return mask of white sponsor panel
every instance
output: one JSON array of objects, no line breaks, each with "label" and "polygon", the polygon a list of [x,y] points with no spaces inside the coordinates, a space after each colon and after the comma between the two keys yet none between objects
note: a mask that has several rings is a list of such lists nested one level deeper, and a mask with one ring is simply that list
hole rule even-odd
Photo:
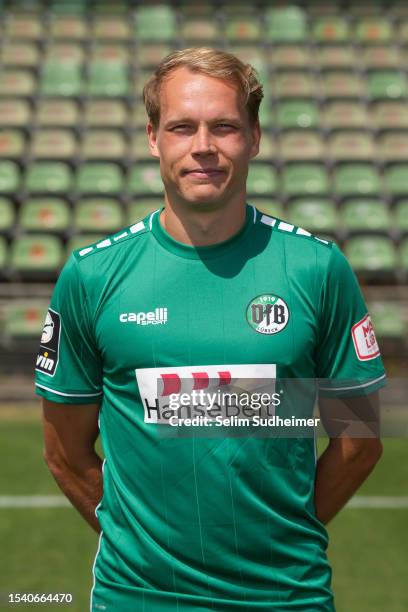
[{"label": "white sponsor panel", "polygon": [[362,361],[373,359],[380,355],[379,347],[376,338],[373,325],[369,314],[368,314],[353,326],[351,331],[356,354],[359,360]]}]

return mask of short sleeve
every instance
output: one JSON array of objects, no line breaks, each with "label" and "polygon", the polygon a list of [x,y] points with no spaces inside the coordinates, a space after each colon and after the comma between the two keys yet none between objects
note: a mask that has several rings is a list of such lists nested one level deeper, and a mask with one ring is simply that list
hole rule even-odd
[{"label": "short sleeve", "polygon": [[75,256],[72,254],[63,268],[55,287],[45,321],[35,366],[35,377],[36,393],[54,402],[67,403],[94,403],[102,400],[102,368],[101,359],[95,344],[89,302],[80,274]]},{"label": "short sleeve", "polygon": [[386,384],[386,376],[374,330],[358,281],[348,261],[337,245],[333,243],[329,260],[320,294],[318,324],[318,340],[316,350],[316,370],[319,381],[319,395],[329,397],[350,397],[369,394]]}]

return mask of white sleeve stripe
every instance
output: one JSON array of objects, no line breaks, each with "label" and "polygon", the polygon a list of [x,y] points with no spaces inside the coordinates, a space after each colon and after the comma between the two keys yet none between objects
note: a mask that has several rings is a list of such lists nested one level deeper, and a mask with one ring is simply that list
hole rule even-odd
[{"label": "white sleeve stripe", "polygon": [[359,385],[338,387],[320,387],[319,385],[319,390],[338,391],[355,389],[362,388],[369,386],[385,378],[386,374],[384,372],[384,374],[377,378],[368,382]]},{"label": "white sleeve stripe", "polygon": [[103,392],[99,392],[88,394],[79,394],[65,393],[52,389],[40,384],[36,383],[36,386],[43,389],[51,392],[58,395],[70,397],[89,397],[98,396],[103,394]]}]

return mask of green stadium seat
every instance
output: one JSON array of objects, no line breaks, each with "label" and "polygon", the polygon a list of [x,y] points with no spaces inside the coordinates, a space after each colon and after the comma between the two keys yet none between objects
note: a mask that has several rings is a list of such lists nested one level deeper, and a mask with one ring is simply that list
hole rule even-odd
[{"label": "green stadium seat", "polygon": [[315,19],[312,29],[313,38],[319,43],[332,43],[348,41],[350,37],[350,34],[348,22],[345,18],[337,16],[328,16]]},{"label": "green stadium seat", "polygon": [[273,127],[273,115],[270,104],[267,98],[263,100],[261,105],[259,109],[259,120],[261,128],[267,130]]},{"label": "green stadium seat", "polygon": [[65,129],[45,129],[34,132],[32,138],[30,152],[32,157],[38,159],[69,159],[74,157],[77,153],[77,142],[73,131]]},{"label": "green stadium seat", "polygon": [[8,248],[7,243],[4,237],[0,235],[0,276],[6,267],[8,263]]},{"label": "green stadium seat", "polygon": [[18,99],[0,99],[0,127],[25,127],[30,123],[31,115],[30,107],[27,101]]},{"label": "green stadium seat", "polygon": [[275,168],[269,164],[259,163],[251,163],[249,169],[247,183],[247,193],[251,196],[264,196],[268,194],[271,194],[277,191],[277,176]]},{"label": "green stadium seat", "polygon": [[319,109],[316,103],[309,101],[292,100],[288,101],[282,101],[277,107],[274,125],[279,128],[283,129],[292,128],[315,128],[319,123]]},{"label": "green stadium seat", "polygon": [[17,191],[19,186],[19,173],[18,166],[14,162],[8,161],[0,161],[0,193],[11,193]]},{"label": "green stadium seat", "polygon": [[3,43],[3,45],[1,56],[1,62],[4,66],[25,67],[34,67],[38,65],[40,56],[38,48],[34,43],[22,42]]},{"label": "green stadium seat", "polygon": [[293,6],[278,8],[267,8],[265,11],[265,27],[266,25],[265,39],[274,42],[284,42],[305,41],[307,37],[307,27],[306,14],[300,7]]},{"label": "green stadium seat", "polygon": [[387,98],[402,98],[407,96],[408,91],[406,78],[403,73],[393,70],[378,70],[369,72],[367,79],[367,88],[368,94],[372,99]]},{"label": "green stadium seat", "polygon": [[260,143],[260,149],[258,154],[256,158],[259,161],[271,161],[276,153],[275,141],[274,141],[273,137],[266,133],[265,132],[262,136]]},{"label": "green stadium seat", "polygon": [[390,42],[393,36],[393,31],[390,22],[382,16],[377,18],[368,18],[359,20],[356,24],[355,29],[355,36],[356,40],[362,43],[377,43]]},{"label": "green stadium seat", "polygon": [[193,19],[188,19],[182,24],[180,32],[183,38],[188,41],[200,42],[207,41],[215,41],[220,35],[218,24],[212,19],[207,19],[204,17]]},{"label": "green stadium seat", "polygon": [[402,58],[397,47],[389,45],[374,45],[362,49],[362,62],[365,67],[370,69],[391,68],[397,68],[402,67]]},{"label": "green stadium seat", "polygon": [[90,130],[84,134],[81,149],[81,156],[85,159],[104,159],[121,160],[125,156],[126,148],[124,138],[121,132],[117,130],[98,130]]},{"label": "green stadium seat", "polygon": [[25,146],[25,140],[22,132],[18,130],[12,129],[4,129],[0,131],[0,158],[14,158],[19,157],[24,154]]},{"label": "green stadium seat", "polygon": [[377,301],[370,301],[368,305],[371,319],[372,319],[375,329],[376,336],[379,338],[392,338],[398,340],[404,337],[406,333],[406,329],[403,305],[399,302],[395,301]]},{"label": "green stadium seat", "polygon": [[112,195],[120,193],[123,188],[123,175],[118,165],[111,163],[103,163],[94,162],[81,165],[77,172],[76,183],[76,188],[80,193],[87,194],[103,194]]},{"label": "green stadium seat", "polygon": [[135,200],[130,203],[128,209],[128,224],[132,224],[139,220],[143,219],[147,215],[156,210],[160,208],[164,205],[164,201],[162,199],[152,198],[147,198],[145,199]]},{"label": "green stadium seat", "polygon": [[400,200],[400,201],[396,203],[394,211],[394,219],[396,228],[400,231],[405,233],[408,232],[408,199]]},{"label": "green stadium seat", "polygon": [[62,62],[56,62],[44,62],[42,66],[42,71],[40,79],[40,89],[42,95],[53,96],[79,96],[82,91],[82,80],[80,68],[77,64],[73,64]]},{"label": "green stadium seat", "polygon": [[84,40],[89,36],[86,20],[79,16],[77,16],[70,14],[72,15],[60,16],[55,16],[51,21],[49,26],[51,37],[55,39],[76,40]]},{"label": "green stadium seat", "polygon": [[406,237],[401,243],[399,249],[400,264],[403,269],[405,273],[408,273],[408,240]]},{"label": "green stadium seat", "polygon": [[353,48],[350,44],[331,44],[321,46],[316,49],[316,59],[322,68],[353,68],[356,63],[356,54]]},{"label": "green stadium seat", "polygon": [[139,131],[132,134],[131,142],[129,152],[130,158],[137,160],[144,160],[151,161],[151,153],[148,144],[147,136],[145,131]]},{"label": "green stadium seat", "polygon": [[78,104],[72,100],[58,99],[40,100],[37,108],[36,121],[40,126],[54,126],[75,127],[80,121],[80,114]]},{"label": "green stadium seat", "polygon": [[121,64],[101,62],[89,62],[89,76],[87,86],[87,92],[89,96],[112,97],[123,97],[128,94],[129,84],[127,66]]},{"label": "green stadium seat", "polygon": [[0,232],[6,232],[10,231],[13,227],[15,222],[15,212],[14,207],[12,201],[3,197],[0,197]]},{"label": "green stadium seat", "polygon": [[116,100],[89,100],[85,106],[84,115],[85,123],[89,126],[114,127],[114,126],[123,127],[127,124],[127,111],[123,102]]},{"label": "green stadium seat", "polygon": [[384,181],[385,187],[388,193],[392,196],[408,195],[408,164],[401,164],[403,163],[393,165],[385,169],[384,174]]},{"label": "green stadium seat", "polygon": [[128,180],[128,191],[133,194],[156,194],[154,195],[162,194],[163,190],[163,185],[160,173],[160,168],[158,163],[148,163],[144,164],[140,164],[132,168]]},{"label": "green stadium seat", "polygon": [[365,96],[365,88],[364,83],[360,75],[356,75],[350,71],[340,70],[331,70],[322,74],[321,83],[322,95],[329,98],[359,98]]},{"label": "green stadium seat", "polygon": [[69,239],[66,246],[65,255],[66,259],[72,252],[72,251],[81,249],[101,240],[105,237],[105,234],[86,234],[80,233],[76,234]]},{"label": "green stadium seat", "polygon": [[[150,77],[152,73],[152,69],[147,69],[141,70],[135,72],[132,77],[132,90],[133,88],[132,94],[134,98],[141,100],[142,95],[143,89],[147,81]],[[140,105],[142,103],[140,100]]]},{"label": "green stadium seat", "polygon": [[62,244],[59,238],[46,234],[39,234],[34,236],[20,236],[15,238],[11,246],[10,257],[10,262],[11,268],[15,271],[23,273],[34,272],[44,272],[55,273],[61,266],[63,259]]},{"label": "green stadium seat", "polygon": [[67,204],[64,200],[57,198],[35,198],[26,200],[20,210],[19,219],[19,225],[25,231],[39,231],[64,232],[68,230],[70,226],[70,210]]},{"label": "green stadium seat", "polygon": [[399,132],[398,133],[392,132],[386,132],[378,139],[377,144],[379,151],[379,157],[385,162],[400,161],[404,161],[408,159],[408,140],[406,134]]},{"label": "green stadium seat", "polygon": [[324,127],[333,129],[340,128],[357,128],[370,125],[370,117],[367,108],[363,103],[345,100],[333,101],[327,102],[321,112],[321,123]]},{"label": "green stadium seat", "polygon": [[58,42],[56,43],[52,43],[47,46],[44,59],[46,62],[53,63],[73,65],[78,65],[83,63],[85,56],[83,48],[80,43],[74,42]]},{"label": "green stadium seat", "polygon": [[391,227],[391,217],[386,202],[379,200],[362,200],[352,199],[343,204],[341,210],[341,222],[344,228],[350,231],[368,231],[383,230],[388,231]]},{"label": "green stadium seat", "polygon": [[360,195],[368,196],[377,195],[381,192],[381,182],[379,173],[374,165],[361,163],[351,163],[349,164],[341,164],[335,169],[333,179],[333,185],[334,193],[339,196]]},{"label": "green stadium seat", "polygon": [[293,98],[298,97],[314,97],[317,86],[315,78],[307,73],[294,71],[282,71],[273,76],[270,81],[270,89],[273,95],[277,97],[289,97]]},{"label": "green stadium seat", "polygon": [[9,17],[5,21],[4,34],[10,39],[31,40],[40,40],[43,36],[43,26],[42,21],[40,18],[33,15],[24,14],[19,16],[15,15]]},{"label": "green stadium seat", "polygon": [[112,15],[108,17],[97,16],[94,20],[92,28],[92,35],[94,39],[104,39],[124,41],[131,37],[132,34],[129,22],[125,17],[113,16]]},{"label": "green stadium seat", "polygon": [[386,101],[384,102],[378,102],[374,104],[371,111],[372,113],[372,123],[380,128],[408,128],[408,107],[405,102]]},{"label": "green stadium seat", "polygon": [[284,218],[284,210],[282,204],[277,200],[269,198],[266,199],[262,198],[253,197],[250,201],[259,211],[265,214],[273,217]]},{"label": "green stadium seat", "polygon": [[265,56],[263,49],[259,49],[259,45],[255,45],[247,43],[242,45],[238,42],[234,43],[230,41],[227,45],[227,50],[240,58],[245,63],[251,64],[257,71],[261,80],[268,80],[268,75],[267,64],[265,61]]},{"label": "green stadium seat", "polygon": [[310,49],[302,45],[278,45],[269,50],[269,54],[267,51],[267,57],[268,63],[280,69],[284,69],[309,68],[313,61],[313,56]]},{"label": "green stadium seat", "polygon": [[38,339],[41,335],[48,306],[47,302],[31,298],[23,300],[14,300],[7,305],[4,312],[5,317],[4,326],[5,336],[13,338],[34,338]]},{"label": "green stadium seat", "polygon": [[330,190],[330,185],[327,170],[323,164],[303,163],[287,164],[282,171],[282,191],[285,196],[306,195],[326,195]]},{"label": "green stadium seat", "polygon": [[136,28],[135,32],[137,40],[143,41],[170,40],[175,38],[177,30],[176,15],[173,9],[169,6],[164,4],[149,7],[145,6],[139,6],[136,13]]},{"label": "green stadium seat", "polygon": [[124,221],[121,207],[119,201],[112,199],[94,199],[90,198],[79,201],[76,206],[74,213],[74,228],[80,232],[87,232],[112,233],[118,230],[124,225]]},{"label": "green stadium seat", "polygon": [[327,143],[328,149],[328,153],[335,161],[352,160],[371,160],[375,158],[376,154],[376,147],[372,135],[367,132],[361,132],[348,130],[343,130],[335,133],[330,136]]},{"label": "green stadium seat", "polygon": [[326,151],[323,139],[318,133],[314,133],[310,131],[305,131],[293,130],[281,135],[278,140],[278,148],[279,156],[282,160],[289,161],[316,160],[320,161],[325,157]]},{"label": "green stadium seat", "polygon": [[289,205],[288,214],[287,218],[289,222],[297,226],[312,232],[335,232],[338,226],[337,214],[334,202],[330,200],[324,200],[305,198],[300,198],[292,201]]},{"label": "green stadium seat", "polygon": [[91,62],[100,63],[106,62],[106,63],[124,66],[130,62],[132,55],[129,51],[129,47],[122,43],[108,43],[99,41],[91,47],[91,52],[89,58]]},{"label": "green stadium seat", "polygon": [[0,96],[4,97],[15,96],[29,96],[33,95],[35,87],[35,80],[33,75],[29,70],[15,69],[7,69],[0,72]]},{"label": "green stadium seat", "polygon": [[392,240],[386,236],[366,235],[357,235],[348,239],[344,246],[344,253],[353,268],[357,272],[394,272],[398,264],[397,254]]},{"label": "green stadium seat", "polygon": [[72,177],[70,169],[67,164],[60,162],[34,162],[27,168],[25,178],[25,189],[31,193],[64,193],[70,190],[72,182]]},{"label": "green stadium seat", "polygon": [[160,61],[167,55],[171,52],[171,46],[165,43],[148,44],[147,40],[146,42],[139,46],[138,51],[136,55],[137,64],[143,69],[153,68],[157,66]]},{"label": "green stadium seat", "polygon": [[261,39],[261,25],[259,19],[254,17],[250,18],[246,17],[231,17],[226,21],[224,35],[227,40],[238,41],[256,41]]}]

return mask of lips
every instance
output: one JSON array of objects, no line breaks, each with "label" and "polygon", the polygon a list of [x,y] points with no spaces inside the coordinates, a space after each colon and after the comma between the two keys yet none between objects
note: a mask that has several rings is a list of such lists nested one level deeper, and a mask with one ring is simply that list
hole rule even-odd
[{"label": "lips", "polygon": [[199,178],[204,178],[218,176],[225,173],[225,170],[218,168],[208,167],[210,168],[198,168],[184,171],[183,174],[193,176]]}]

